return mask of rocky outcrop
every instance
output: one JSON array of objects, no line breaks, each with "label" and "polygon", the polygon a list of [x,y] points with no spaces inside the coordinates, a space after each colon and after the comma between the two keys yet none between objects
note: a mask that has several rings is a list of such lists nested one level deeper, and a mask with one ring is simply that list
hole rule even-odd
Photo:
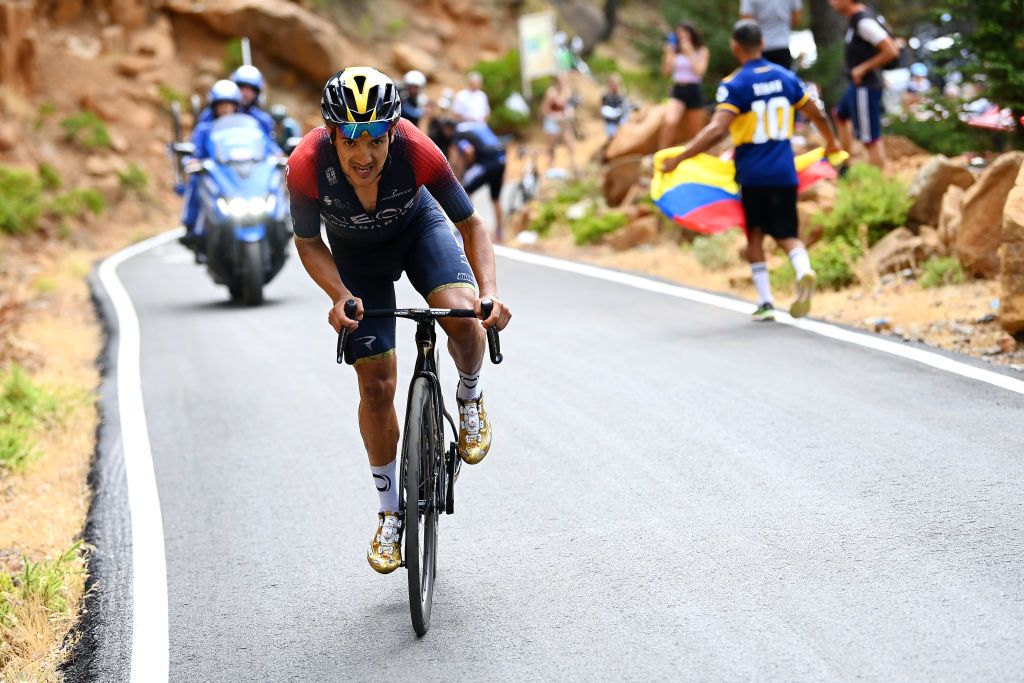
[{"label": "rocky outcrop", "polygon": [[967,190],[964,200],[961,225],[956,239],[956,254],[967,272],[974,276],[990,278],[996,276],[1000,269],[998,250],[1002,242],[1002,226],[1003,208],[1024,160],[1024,152],[1010,152],[1001,156],[985,170],[977,182]]},{"label": "rocky outcrop", "polygon": [[975,178],[963,163],[953,161],[942,155],[934,157],[919,170],[909,188],[908,193],[913,203],[908,213],[908,219],[918,224],[937,225],[940,211],[940,203],[946,191],[951,185],[965,189],[974,184]]},{"label": "rocky outcrop", "polygon": [[1011,189],[1004,208],[1002,226],[1002,246],[1000,251],[1001,269],[1000,283],[1001,291],[999,320],[1002,327],[1011,334],[1018,335],[1024,333],[1024,167],[1017,176],[1015,187]]},{"label": "rocky outcrop", "polygon": [[633,187],[639,182],[643,161],[643,157],[639,155],[630,155],[613,160],[604,168],[602,183],[602,190],[606,203],[610,206],[619,206]]},{"label": "rocky outcrop", "polygon": [[436,74],[438,66],[438,59],[433,55],[422,49],[406,43],[397,43],[392,46],[392,60],[399,71],[404,72],[411,70],[419,70],[430,79]]},{"label": "rocky outcrop", "polygon": [[102,23],[118,24],[128,30],[133,30],[142,26],[146,23],[149,10],[149,0],[37,0],[36,4],[43,15],[56,24],[66,24],[74,22],[83,17],[95,17],[100,19]]},{"label": "rocky outcrop", "polygon": [[929,257],[935,255],[937,248],[937,239],[934,234],[934,229],[929,227],[929,234],[922,236],[914,235],[908,228],[900,227],[888,233],[871,248],[868,254],[868,258],[876,273],[880,274],[895,273],[907,268],[915,269]]},{"label": "rocky outcrop", "polygon": [[215,3],[186,0],[156,0],[156,7],[181,17],[191,19],[226,37],[249,36],[256,51],[264,53],[291,67],[318,87],[345,64],[345,58],[352,53],[349,41],[327,20],[300,6],[287,0],[221,0]]},{"label": "rocky outcrop", "polygon": [[13,0],[0,3],[0,84],[29,93],[33,91],[36,82],[37,64],[37,38],[33,13],[33,3],[29,0]]},{"label": "rocky outcrop", "polygon": [[937,227],[940,240],[943,246],[943,255],[949,255],[954,249],[961,221],[965,190],[957,185],[950,185],[942,197]]},{"label": "rocky outcrop", "polygon": [[[648,155],[658,150],[659,138],[665,111],[664,105],[655,105],[644,109],[620,127],[605,153],[605,158],[610,161],[625,156],[635,154]],[[673,144],[677,144],[694,136],[706,122],[707,114],[702,110],[686,113],[678,126]]]},{"label": "rocky outcrop", "polygon": [[603,13],[592,3],[583,2],[579,0],[553,0],[560,18],[567,27],[567,32],[582,39],[585,52],[589,53],[597,43],[607,27],[607,22]]},{"label": "rocky outcrop", "polygon": [[641,245],[655,242],[658,236],[659,218],[653,215],[647,215],[631,221],[624,227],[606,236],[602,241],[617,251],[623,251],[637,247]]}]

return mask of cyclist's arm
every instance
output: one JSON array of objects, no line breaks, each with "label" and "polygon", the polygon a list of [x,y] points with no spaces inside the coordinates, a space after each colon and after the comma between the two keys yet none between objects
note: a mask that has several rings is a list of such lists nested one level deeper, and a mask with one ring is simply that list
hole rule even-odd
[{"label": "cyclist's arm", "polygon": [[684,152],[672,157],[666,157],[662,164],[663,171],[671,171],[680,163],[710,149],[728,134],[730,125],[736,115],[732,110],[720,109],[715,112],[710,122],[686,145]]},{"label": "cyclist's arm", "polygon": [[840,151],[841,147],[835,139],[831,127],[827,118],[822,110],[820,101],[816,98],[807,96],[802,103],[798,103],[796,108],[804,113],[815,127],[822,135],[826,143],[826,154],[831,154],[834,152]]},{"label": "cyclist's arm", "polygon": [[495,271],[495,264],[492,244],[484,222],[475,211],[469,218],[456,224],[457,228],[462,236],[466,255],[477,281],[481,298],[498,298]]}]

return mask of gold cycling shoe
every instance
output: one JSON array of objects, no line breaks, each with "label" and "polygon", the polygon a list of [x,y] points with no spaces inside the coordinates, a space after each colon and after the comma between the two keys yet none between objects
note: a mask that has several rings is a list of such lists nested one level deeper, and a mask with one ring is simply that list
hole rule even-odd
[{"label": "gold cycling shoe", "polygon": [[379,523],[378,528],[372,540],[367,553],[367,558],[370,565],[374,570],[382,574],[388,574],[399,568],[402,562],[401,553],[402,521],[398,512],[378,512]]},{"label": "gold cycling shoe", "polygon": [[468,464],[476,464],[483,460],[490,448],[492,432],[490,422],[481,396],[476,399],[465,400],[457,399],[459,414],[459,439],[458,450],[460,458]]}]

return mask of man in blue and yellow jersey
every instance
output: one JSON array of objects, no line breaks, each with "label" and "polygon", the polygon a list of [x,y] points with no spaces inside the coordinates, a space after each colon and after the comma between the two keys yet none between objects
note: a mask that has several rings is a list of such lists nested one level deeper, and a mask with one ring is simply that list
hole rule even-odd
[{"label": "man in blue and yellow jersey", "polygon": [[792,133],[795,109],[802,110],[824,137],[828,155],[840,151],[819,102],[811,97],[800,80],[791,72],[764,59],[762,32],[752,20],[742,20],[734,25],[730,47],[741,67],[721,82],[718,90],[716,111],[709,124],[697,134],[682,153],[663,162],[663,171],[670,172],[681,162],[709,149],[730,132],[735,146],[736,178],[746,219],[747,255],[760,301],[753,320],[773,320],[775,316],[763,244],[765,234],[771,235],[787,252],[797,275],[797,297],[790,310],[792,317],[803,317],[809,312],[816,279],[805,247],[798,237],[797,192],[798,180],[790,138]]}]

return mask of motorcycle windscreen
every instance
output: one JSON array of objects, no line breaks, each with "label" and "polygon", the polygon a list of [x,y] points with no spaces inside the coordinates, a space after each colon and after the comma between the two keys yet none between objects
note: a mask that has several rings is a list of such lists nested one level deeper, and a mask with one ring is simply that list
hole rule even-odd
[{"label": "motorcycle windscreen", "polygon": [[238,164],[264,160],[266,153],[266,140],[264,132],[255,118],[245,114],[233,114],[216,120],[212,126],[210,138],[214,151],[214,159],[221,164]]}]

